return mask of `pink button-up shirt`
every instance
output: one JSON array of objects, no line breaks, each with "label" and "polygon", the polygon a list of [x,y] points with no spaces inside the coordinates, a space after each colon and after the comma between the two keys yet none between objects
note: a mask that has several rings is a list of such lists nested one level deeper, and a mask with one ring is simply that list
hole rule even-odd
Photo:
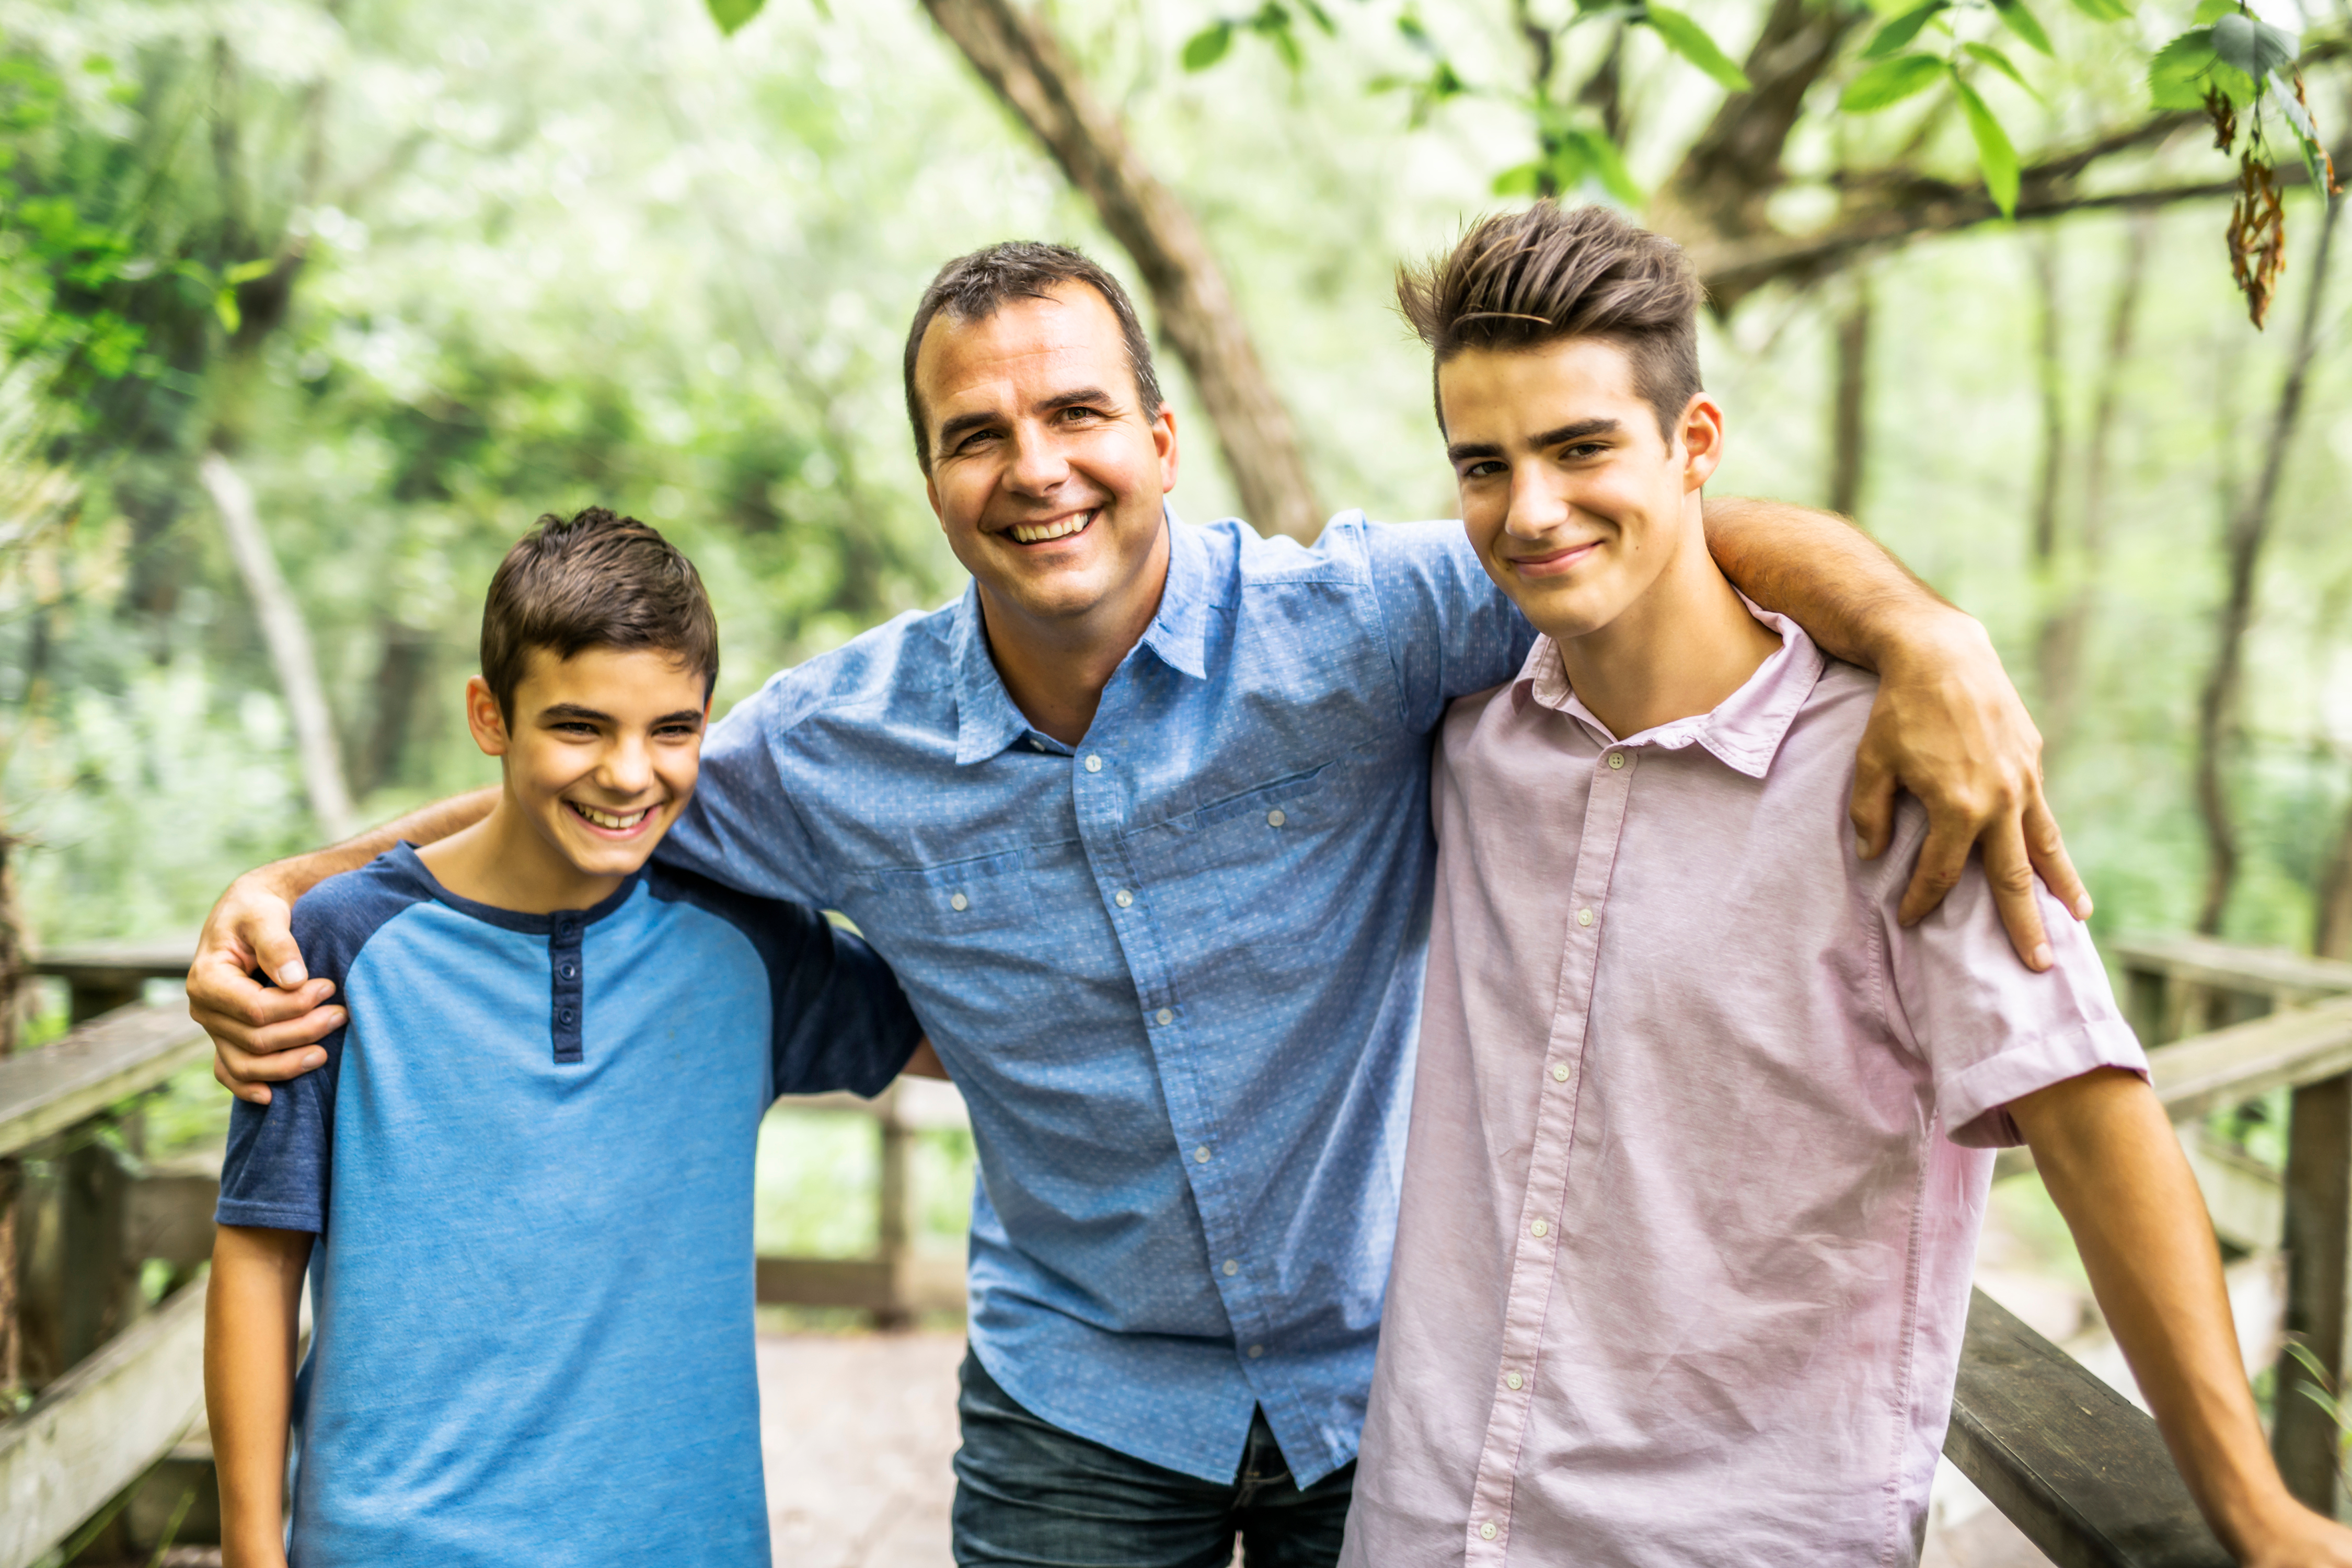
[{"label": "pink button-up shirt", "polygon": [[2015,960],[1979,869],[1907,931],[1895,915],[1927,821],[1906,797],[1890,853],[1860,862],[1845,809],[1874,678],[1823,657],[1790,621],[1759,612],[1783,647],[1714,712],[1619,741],[1571,694],[1553,644],[1539,639],[1517,681],[1453,705],[1432,792],[1441,858],[1397,1246],[1343,1561],[1352,1568],[1474,1564],[1889,1564],[1915,1560],[1950,1402],[1993,1146],[2018,1141],[2006,1102],[2098,1066],[2147,1068],[2084,930],[2043,895],[2056,967],[2037,976]]}]

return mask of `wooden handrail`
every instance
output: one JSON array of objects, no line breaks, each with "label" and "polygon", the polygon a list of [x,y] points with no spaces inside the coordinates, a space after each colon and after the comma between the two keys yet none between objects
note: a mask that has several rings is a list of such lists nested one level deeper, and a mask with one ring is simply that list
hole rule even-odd
[{"label": "wooden handrail", "polygon": [[2151,1418],[2054,1345],[1979,1290],[1973,1292],[1944,1454],[2046,1555],[2063,1568],[2227,1568],[2232,1560],[2204,1523]]},{"label": "wooden handrail", "polygon": [[155,1087],[184,1067],[206,1060],[212,1049],[207,1037],[189,1017],[184,1005],[176,1003],[125,1006],[81,1026],[48,1047],[0,1059],[0,1158],[4,1158],[104,1110],[110,1105]]},{"label": "wooden handrail", "polygon": [[2105,944],[2126,970],[2161,975],[2176,982],[2270,996],[2276,1005],[2287,1006],[2352,992],[2352,963],[2308,957],[2286,950],[2249,947],[2201,936],[2133,936]]},{"label": "wooden handrail", "polygon": [[2239,1103],[2282,1086],[2300,1088],[2352,1071],[2352,996],[2344,996],[2161,1046],[2147,1052],[2153,1085],[2174,1121],[2184,1121],[2225,1105]]}]

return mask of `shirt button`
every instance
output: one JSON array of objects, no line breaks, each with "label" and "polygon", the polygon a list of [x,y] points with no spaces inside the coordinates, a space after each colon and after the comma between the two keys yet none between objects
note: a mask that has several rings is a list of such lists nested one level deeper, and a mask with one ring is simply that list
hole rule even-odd
[{"label": "shirt button", "polygon": [[1594,918],[1592,910],[1589,908],[1579,909],[1576,917],[1577,923],[1580,927],[1590,927],[1593,922]]},{"label": "shirt button", "polygon": [[1240,1267],[1237,1260],[1228,1258],[1222,1264],[1222,1272],[1229,1278],[1237,1275]]},{"label": "shirt button", "polygon": [[1261,1344],[1253,1344],[1248,1346],[1246,1353],[1250,1359],[1259,1359],[1265,1354],[1265,1347]]},{"label": "shirt button", "polygon": [[966,895],[961,892],[957,892],[951,896],[950,902],[950,908],[957,911],[963,911],[969,908],[969,900]]},{"label": "shirt button", "polygon": [[1621,752],[1611,752],[1608,758],[1608,764],[1613,770],[1622,770],[1625,764],[1624,755]]},{"label": "shirt button", "polygon": [[1084,759],[1084,765],[1087,771],[1091,773],[1100,773],[1102,766],[1102,760],[1098,754],[1090,754]]},{"label": "shirt button", "polygon": [[1286,820],[1286,815],[1281,809],[1277,808],[1268,812],[1266,818],[1267,824],[1271,826],[1278,828],[1284,826]]},{"label": "shirt button", "polygon": [[576,978],[577,969],[575,964],[567,963],[562,966],[561,974],[563,979],[570,980]]},{"label": "shirt button", "polygon": [[1480,1524],[1479,1532],[1481,1539],[1487,1541],[1492,1541],[1496,1539],[1497,1534],[1497,1528],[1493,1522],[1489,1521]]},{"label": "shirt button", "polygon": [[1133,897],[1130,891],[1124,889],[1115,892],[1114,900],[1118,907],[1123,909],[1130,907],[1133,902]]},{"label": "shirt button", "polygon": [[1533,1236],[1538,1238],[1546,1237],[1549,1231],[1548,1221],[1538,1218],[1532,1223],[1530,1229]]},{"label": "shirt button", "polygon": [[1570,1075],[1570,1068],[1565,1064],[1555,1064],[1551,1069],[1551,1076],[1556,1082],[1567,1082]]},{"label": "shirt button", "polygon": [[1171,1024],[1173,1016],[1172,1010],[1164,1007],[1158,1010],[1155,1016],[1157,1023],[1162,1026]]},{"label": "shirt button", "polygon": [[1507,1387],[1514,1391],[1520,1390],[1525,1383],[1522,1374],[1515,1371],[1508,1373],[1505,1380]]},{"label": "shirt button", "polygon": [[568,1026],[572,1023],[574,1015],[571,1009],[561,1009],[557,1016],[559,1023]]},{"label": "shirt button", "polygon": [[[1206,1163],[1212,1160],[1212,1151],[1208,1146],[1204,1145],[1196,1148],[1192,1154],[1196,1163]],[[1230,1273],[1234,1271],[1233,1268],[1229,1263],[1226,1272]]]}]

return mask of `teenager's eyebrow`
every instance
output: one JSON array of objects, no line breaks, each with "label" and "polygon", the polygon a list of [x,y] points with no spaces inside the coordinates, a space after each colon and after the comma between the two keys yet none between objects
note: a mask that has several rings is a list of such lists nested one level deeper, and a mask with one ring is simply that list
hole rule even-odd
[{"label": "teenager's eyebrow", "polygon": [[614,721],[610,714],[576,703],[557,703],[541,710],[538,717],[542,721],[581,721],[607,723]]},{"label": "teenager's eyebrow", "polygon": [[703,710],[697,709],[687,709],[674,711],[657,718],[652,721],[653,727],[687,723],[700,723],[704,717]]},{"label": "teenager's eyebrow", "polygon": [[1501,446],[1491,443],[1464,442],[1450,444],[1446,449],[1448,461],[1455,464],[1473,459],[1503,457]]},{"label": "teenager's eyebrow", "polygon": [[[993,410],[973,412],[955,416],[943,423],[937,437],[937,449],[942,451],[951,447],[962,435],[1000,423],[1001,416]],[[1074,406],[1112,406],[1116,401],[1109,393],[1099,387],[1088,387],[1061,393],[1044,400],[1037,406],[1040,412],[1048,414]]]},{"label": "teenager's eyebrow", "polygon": [[1549,447],[1566,444],[1601,435],[1614,434],[1622,428],[1620,422],[1613,418],[1601,417],[1577,421],[1535,437],[1529,445],[1538,447]]}]

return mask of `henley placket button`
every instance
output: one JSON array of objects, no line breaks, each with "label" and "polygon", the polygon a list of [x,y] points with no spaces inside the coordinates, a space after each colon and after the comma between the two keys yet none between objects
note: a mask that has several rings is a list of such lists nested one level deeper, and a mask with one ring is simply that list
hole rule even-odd
[{"label": "henley placket button", "polygon": [[576,965],[567,963],[562,966],[561,973],[562,978],[568,981],[575,978],[577,973]]}]

